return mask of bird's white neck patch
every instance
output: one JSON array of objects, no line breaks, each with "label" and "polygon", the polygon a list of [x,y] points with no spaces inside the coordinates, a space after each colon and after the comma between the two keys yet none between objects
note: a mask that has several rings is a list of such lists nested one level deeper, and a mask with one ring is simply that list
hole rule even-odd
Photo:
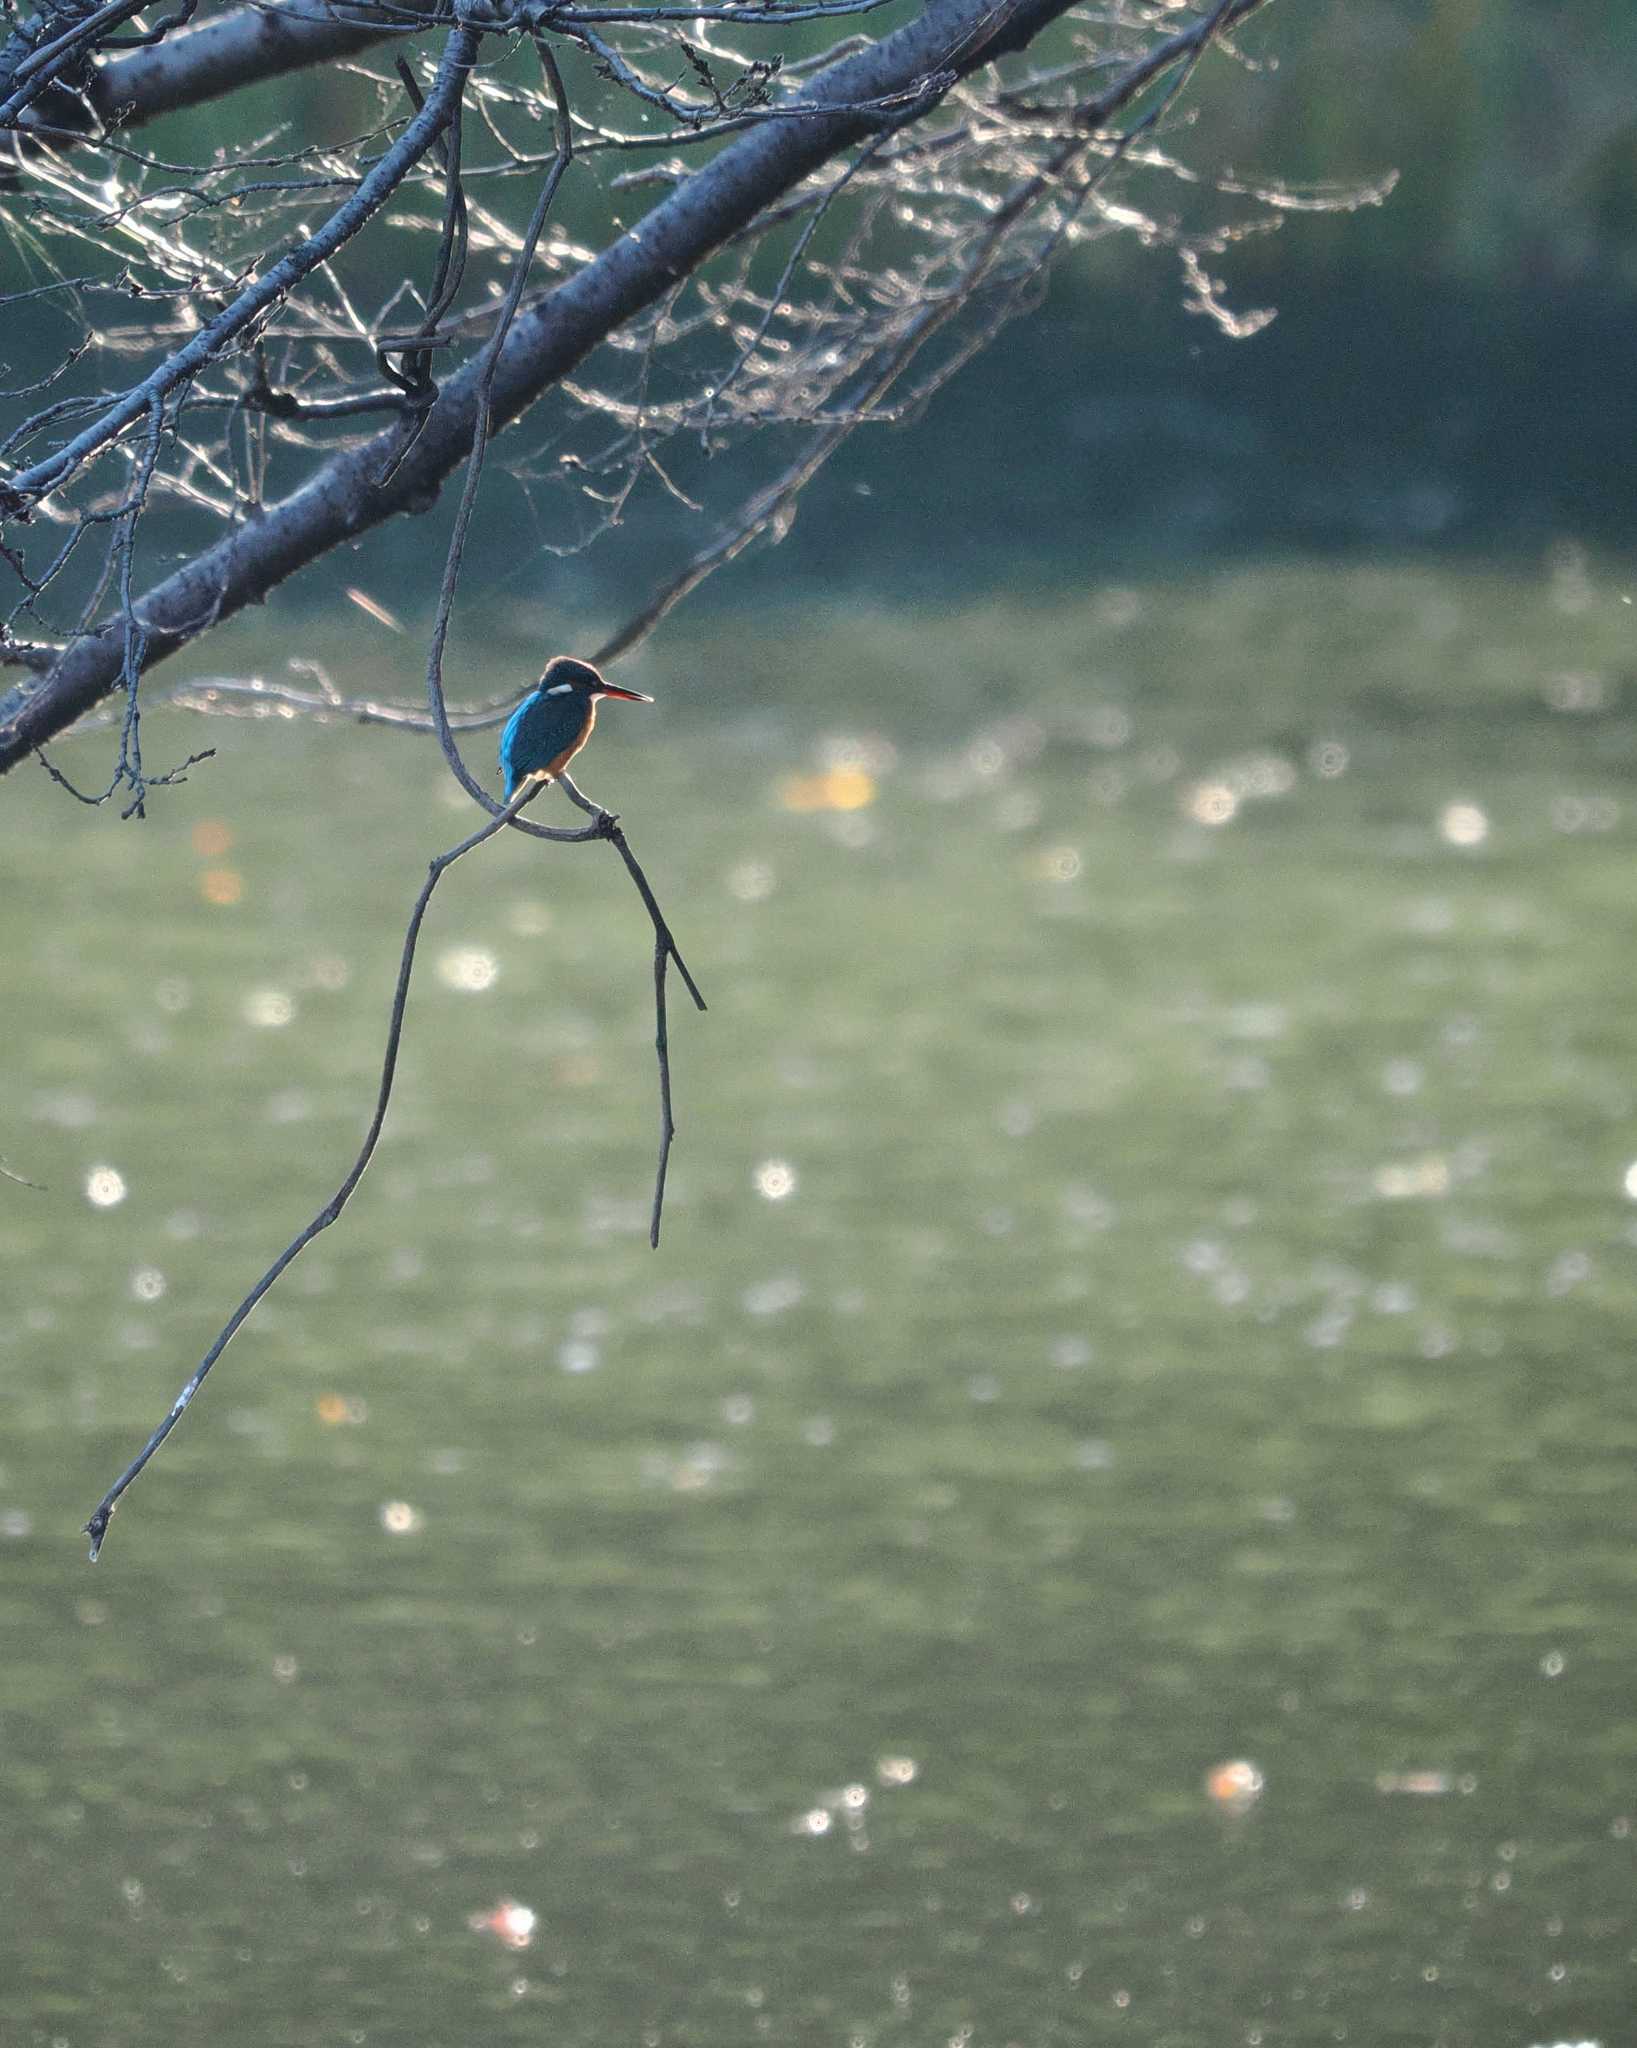
[{"label": "bird's white neck patch", "polygon": [[570,693],[574,686],[567,682],[549,687],[544,694],[549,695],[557,695]]}]

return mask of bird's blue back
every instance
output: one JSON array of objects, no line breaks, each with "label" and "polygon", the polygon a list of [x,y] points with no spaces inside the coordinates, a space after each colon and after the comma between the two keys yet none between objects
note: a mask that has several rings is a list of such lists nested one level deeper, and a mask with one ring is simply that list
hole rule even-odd
[{"label": "bird's blue back", "polygon": [[591,704],[578,690],[559,696],[549,696],[537,689],[517,708],[502,731],[498,760],[504,779],[506,801],[510,801],[522,781],[533,772],[543,769],[577,741],[586,723]]}]

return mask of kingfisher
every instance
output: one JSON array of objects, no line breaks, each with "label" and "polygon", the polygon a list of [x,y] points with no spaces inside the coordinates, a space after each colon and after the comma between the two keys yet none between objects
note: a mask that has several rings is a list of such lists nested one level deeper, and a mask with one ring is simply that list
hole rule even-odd
[{"label": "kingfisher", "polygon": [[569,656],[555,656],[547,664],[539,680],[504,725],[498,754],[508,803],[527,782],[546,783],[556,778],[586,743],[594,727],[598,702],[605,697],[641,703],[653,703],[653,698],[608,682],[592,664]]}]

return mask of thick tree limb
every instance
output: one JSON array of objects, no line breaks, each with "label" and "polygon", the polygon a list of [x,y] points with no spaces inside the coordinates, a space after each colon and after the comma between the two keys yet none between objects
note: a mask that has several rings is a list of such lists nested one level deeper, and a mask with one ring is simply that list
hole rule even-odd
[{"label": "thick tree limb", "polygon": [[429,26],[437,13],[430,3],[423,9],[408,0],[380,13],[368,6],[331,6],[324,0],[266,0],[266,4],[236,8],[191,27],[152,47],[115,55],[100,63],[86,83],[87,96],[105,125],[132,128],[169,112],[192,106],[293,71],[349,56],[389,36],[413,31],[423,10]]},{"label": "thick tree limb", "polygon": [[[510,421],[575,368],[594,347],[655,301],[828,159],[860,140],[918,117],[940,101],[958,79],[1029,42],[1070,7],[1072,0],[931,0],[914,22],[817,73],[783,109],[800,117],[762,121],[681,182],[645,218],[562,285],[522,309],[492,370],[492,419],[496,428]],[[482,387],[491,372],[481,353],[445,381],[436,400],[416,423],[395,422],[370,440],[323,461],[302,488],[264,509],[148,592],[135,606],[150,666],[331,549],[402,511],[424,511],[473,444]],[[74,642],[44,678],[24,680],[0,697],[0,773],[90,708],[120,677],[124,624],[116,621]],[[1142,54],[1096,103],[1097,118],[1105,121],[1169,69],[1190,61],[1213,35],[1232,26],[1266,0],[1233,0]],[[50,457],[35,473],[58,474]]]}]

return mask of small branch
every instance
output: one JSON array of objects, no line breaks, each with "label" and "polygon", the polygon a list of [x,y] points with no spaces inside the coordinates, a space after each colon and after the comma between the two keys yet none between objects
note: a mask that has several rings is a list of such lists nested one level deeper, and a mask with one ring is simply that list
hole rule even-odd
[{"label": "small branch", "polygon": [[[368,412],[387,411],[402,415],[415,409],[416,400],[406,395],[402,388],[306,398],[294,391],[274,387],[269,379],[264,346],[258,342],[254,353],[256,367],[251,385],[242,395],[240,402],[245,410],[284,420],[316,420],[355,417]],[[429,403],[435,392],[428,384],[426,397],[420,403]]]},{"label": "small branch", "polygon": [[700,433],[707,446],[719,403],[763,343],[775,319],[783,309],[789,285],[832,203],[888,139],[885,131],[868,143],[812,206],[782,271],[768,296],[761,317],[741,345],[731,366],[713,383],[706,396]]},{"label": "small branch", "polygon": [[119,529],[117,545],[120,613],[124,636],[123,678],[127,699],[114,785],[125,782],[131,791],[131,802],[122,817],[145,817],[145,790],[140,741],[140,688],[147,638],[136,617],[131,583],[136,531],[147,501],[159,455],[163,425],[164,401],[156,395],[149,403],[149,438],[140,469]]},{"label": "small branch", "polygon": [[[437,148],[446,181],[445,211],[433,281],[417,341],[435,334],[442,319],[457,295],[464,275],[469,245],[467,206],[461,182],[462,121],[458,98]],[[382,373],[412,399],[428,405],[437,394],[431,377],[431,351],[413,346],[401,371],[390,362],[388,346],[377,347],[377,362]],[[417,115],[425,104],[410,65],[401,57],[394,61],[400,79]]]},{"label": "small branch", "polygon": [[[117,1504],[183,1417],[211,1369],[259,1303],[311,1241],[337,1221],[360,1182],[377,1147],[391,1099],[411,979],[421,930],[430,901],[444,873],[457,861],[506,827],[528,829],[519,812],[538,794],[540,785],[529,784],[463,841],[432,860],[406,926],[392,1004],[374,1113],[358,1152],[334,1194],[285,1247],[239,1303],[149,1439],[98,1504],[84,1528],[91,1539],[90,1559],[96,1562]],[[584,832],[548,836],[581,840],[606,837],[615,845],[649,912],[655,935],[654,969],[662,1117],[661,1149],[650,1228],[650,1243],[657,1247],[669,1151],[674,1135],[665,1008],[665,970],[673,959],[700,1010],[705,1002],[681,956],[651,888],[613,815],[594,805],[563,776],[565,791],[594,821]]]},{"label": "small branch", "polygon": [[434,858],[410,915],[402,949],[374,1115],[353,1164],[330,1199],[281,1252],[237,1306],[147,1443],[99,1502],[85,1528],[91,1539],[90,1558],[95,1563],[117,1504],[186,1412],[213,1365],[262,1299],[306,1246],[337,1220],[358,1185],[376,1149],[391,1098],[409,988],[421,926],[433,893],[447,868],[516,819],[516,814],[537,792],[537,786],[527,786],[513,802],[451,850]]},{"label": "small branch", "polygon": [[[375,698],[352,698],[249,677],[213,676],[174,686],[159,702],[201,714],[253,718],[292,713],[304,714],[319,723],[351,722],[422,734],[436,733],[437,725],[423,703],[399,705]],[[516,707],[515,691],[501,703],[446,714],[452,733],[498,728]],[[108,714],[99,712],[76,724],[76,733],[110,723]]]},{"label": "small branch", "polygon": [[748,0],[744,5],[669,6],[541,7],[523,11],[538,17],[542,26],[558,27],[673,24],[689,25],[701,22],[730,23],[736,26],[778,26],[815,19],[865,15],[886,4],[891,0],[813,0],[813,4],[781,4],[781,0]]},{"label": "small branch", "polygon": [[[88,807],[99,807],[108,801],[119,787],[122,777],[117,773],[109,785],[96,795],[90,795],[80,789],[50,761],[41,748],[35,750],[37,760],[53,782],[75,800]],[[142,776],[143,789],[159,786],[170,786],[186,781],[189,768],[215,757],[215,748],[209,748],[190,755],[179,765],[161,774]]]},{"label": "small branch", "polygon": [[600,645],[591,658],[595,666],[606,667],[644,643],[672,611],[719,569],[733,561],[768,530],[782,539],[801,491],[847,437],[850,427],[827,426],[811,437],[804,452],[779,477],[753,494],[730,525],[654,591],[645,604]]},{"label": "small branch", "polygon": [[676,945],[653,891],[616,818],[589,801],[565,773],[556,778],[573,803],[597,817],[603,835],[615,846],[648,912],[654,931],[653,963],[656,1021],[656,1052],[660,1087],[661,1139],[650,1222],[650,1247],[658,1248],[670,1150],[675,1135],[670,1074],[666,998],[666,976],[669,963],[673,960],[699,1012],[706,1012],[706,1002]]}]

